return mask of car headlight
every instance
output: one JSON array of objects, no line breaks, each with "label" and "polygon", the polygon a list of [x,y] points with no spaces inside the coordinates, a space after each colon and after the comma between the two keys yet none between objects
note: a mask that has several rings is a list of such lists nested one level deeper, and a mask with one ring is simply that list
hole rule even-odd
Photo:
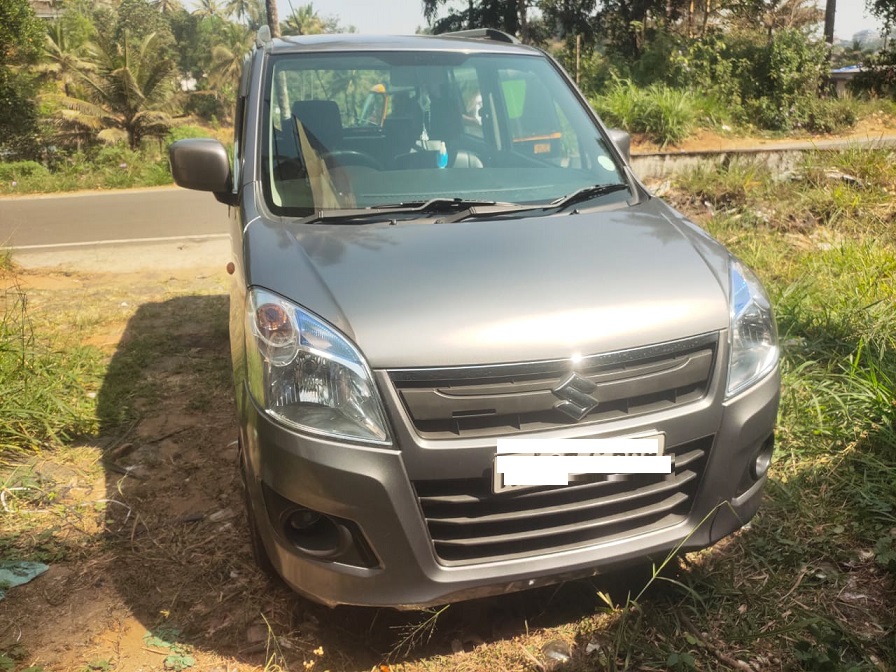
[{"label": "car headlight", "polygon": [[777,330],[770,302],[761,284],[754,274],[737,260],[732,259],[730,270],[730,302],[731,310],[730,351],[726,397],[732,397],[757,381],[773,369],[777,362],[779,354]]},{"label": "car headlight", "polygon": [[256,288],[248,292],[246,309],[247,373],[249,389],[256,402],[272,417],[286,425],[329,436],[382,443],[389,441],[383,409],[370,371],[362,356],[352,343],[323,321],[276,294]]}]

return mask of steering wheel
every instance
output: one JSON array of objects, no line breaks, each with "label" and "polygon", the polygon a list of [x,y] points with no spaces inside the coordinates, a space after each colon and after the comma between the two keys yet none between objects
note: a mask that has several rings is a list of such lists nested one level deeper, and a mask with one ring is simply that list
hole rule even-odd
[{"label": "steering wheel", "polygon": [[337,150],[324,154],[322,157],[328,168],[347,166],[362,166],[374,169],[380,171],[384,170],[383,166],[377,159],[370,155],[365,153],[353,150]]}]

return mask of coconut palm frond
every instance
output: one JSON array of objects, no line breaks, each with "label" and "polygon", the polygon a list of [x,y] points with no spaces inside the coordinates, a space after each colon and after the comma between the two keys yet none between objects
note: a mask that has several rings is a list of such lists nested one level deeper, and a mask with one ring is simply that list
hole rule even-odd
[{"label": "coconut palm frond", "polygon": [[97,139],[106,144],[116,144],[127,140],[129,136],[127,132],[121,129],[113,128],[107,128],[97,133]]}]

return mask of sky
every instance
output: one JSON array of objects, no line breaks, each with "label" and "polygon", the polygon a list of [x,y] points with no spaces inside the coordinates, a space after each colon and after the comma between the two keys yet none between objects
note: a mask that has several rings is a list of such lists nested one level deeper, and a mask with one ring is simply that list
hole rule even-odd
[{"label": "sky", "polygon": [[[423,17],[421,0],[313,0],[314,7],[322,16],[337,16],[343,25],[354,25],[358,32],[372,34],[413,34],[417,28],[426,25]],[[854,33],[868,28],[880,30],[876,20],[868,16],[864,8],[864,0],[838,0],[835,28],[836,37],[850,41]],[[290,0],[277,0],[281,19],[291,13]],[[293,8],[306,4],[307,0],[291,0]],[[823,0],[819,0],[823,9],[824,5]]]}]

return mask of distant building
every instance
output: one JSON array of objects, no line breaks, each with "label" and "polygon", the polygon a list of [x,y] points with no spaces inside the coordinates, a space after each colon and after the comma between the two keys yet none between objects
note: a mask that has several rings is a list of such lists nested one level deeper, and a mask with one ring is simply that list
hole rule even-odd
[{"label": "distant building", "polygon": [[866,29],[855,33],[852,37],[852,42],[859,45],[862,48],[869,48],[879,46],[879,44],[882,40],[882,36],[875,30],[870,29]]},{"label": "distant building", "polygon": [[56,0],[29,0],[29,3],[37,17],[43,19],[57,19],[61,12],[61,7],[57,4]]}]

